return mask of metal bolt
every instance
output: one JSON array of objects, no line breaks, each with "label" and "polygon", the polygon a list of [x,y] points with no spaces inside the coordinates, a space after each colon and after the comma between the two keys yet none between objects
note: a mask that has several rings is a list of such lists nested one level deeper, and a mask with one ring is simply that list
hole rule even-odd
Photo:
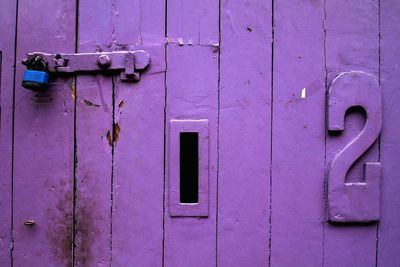
[{"label": "metal bolt", "polygon": [[111,63],[111,58],[107,55],[100,55],[97,59],[97,63],[100,68],[106,68],[110,67]]},{"label": "metal bolt", "polygon": [[27,220],[29,221],[25,221],[24,224],[24,225],[28,226],[32,226],[36,223],[35,222],[34,220]]}]

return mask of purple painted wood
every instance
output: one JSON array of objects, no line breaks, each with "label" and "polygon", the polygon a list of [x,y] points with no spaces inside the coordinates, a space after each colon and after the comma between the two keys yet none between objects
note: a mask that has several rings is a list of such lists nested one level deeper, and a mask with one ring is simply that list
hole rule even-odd
[{"label": "purple painted wood", "polygon": [[365,125],[360,133],[340,150],[335,155],[329,165],[327,182],[328,216],[329,221],[334,222],[368,222],[380,220],[381,169],[381,162],[366,162],[364,168],[364,172],[360,182],[349,182],[346,178],[347,173],[353,164],[377,139],[381,131],[382,123],[382,102],[381,91],[378,82],[375,77],[363,72],[354,71],[342,73],[333,80],[328,92],[327,115],[327,129],[334,132],[345,131],[345,119],[346,111],[353,107],[360,107],[366,111],[366,120]]},{"label": "purple painted wood", "polygon": [[400,144],[399,140],[400,132],[399,120],[400,108],[399,102],[400,100],[400,75],[398,66],[400,65],[400,29],[398,26],[400,22],[400,2],[395,0],[390,1],[381,1],[381,82],[383,98],[383,124],[381,138],[381,160],[383,169],[382,176],[382,196],[381,219],[378,230],[377,266],[400,266],[400,211],[400,199],[399,195],[400,181],[399,177],[400,173],[399,154],[400,156]]},{"label": "purple painted wood", "polygon": [[[60,77],[51,80],[48,92],[37,93],[21,88],[21,81],[24,68],[20,63],[27,52],[42,50],[52,53],[61,51],[74,52],[75,22],[75,1],[58,0],[49,2],[20,0],[18,14],[18,31],[17,68],[15,96],[14,171],[14,189],[13,193],[14,205],[13,234],[14,239],[13,262],[14,266],[72,266],[72,236],[73,194],[73,102],[71,95],[72,79],[64,79]],[[29,220],[34,220],[35,224],[31,227],[23,224]]]},{"label": "purple painted wood", "polygon": [[[167,205],[165,215],[165,229],[164,256],[165,266],[210,266],[215,265],[216,249],[216,197],[217,171],[217,130],[218,82],[218,1],[191,1],[169,0],[167,8],[167,33],[168,37],[167,52],[167,68],[166,85],[167,91],[166,118],[167,122],[173,119],[208,119],[210,140],[209,159],[209,217],[204,218],[182,217],[170,217]],[[169,174],[170,159],[166,159],[166,174]],[[169,199],[168,190],[165,190],[165,198]],[[166,134],[169,132],[169,125],[167,124]],[[168,142],[165,150],[169,151]]]},{"label": "purple painted wood", "polygon": [[[13,111],[13,74],[16,1],[4,1],[0,14],[1,87],[0,170],[0,266],[15,266],[302,266],[399,266],[399,224],[398,177],[399,132],[397,120],[399,33],[395,28],[400,7],[394,0],[382,2],[382,65],[383,129],[381,142],[382,180],[382,210],[378,233],[376,224],[332,224],[324,221],[324,180],[330,163],[341,150],[363,130],[366,117],[356,108],[347,113],[343,132],[337,136],[325,131],[325,93],[340,73],[353,71],[367,73],[379,79],[379,1],[348,0],[324,1],[278,0],[258,1],[107,0],[33,1],[19,0],[15,105]],[[24,69],[19,62],[27,52],[68,53],[143,49],[151,55],[151,65],[136,84],[121,82],[119,75],[78,75],[75,80],[53,74],[48,91],[40,93],[24,90],[20,85]],[[209,173],[200,177],[200,203],[208,202],[207,214],[201,209],[201,217],[190,217],[194,209],[177,214],[171,208],[180,207],[178,194],[170,195],[170,187],[178,193],[177,131],[170,127],[170,120],[208,121],[209,149],[200,149],[200,158],[210,160],[200,163]],[[379,147],[375,144],[351,167],[346,179],[354,184],[364,180],[364,162],[379,162]],[[342,92],[347,95],[354,89],[362,93],[343,99],[351,102],[361,95],[369,103],[378,99],[361,88],[350,87]],[[365,207],[377,209],[377,199],[361,197]],[[15,112],[14,156],[12,154],[13,112]],[[14,167],[14,193],[11,192],[11,171]],[[74,167],[75,136],[77,161]],[[33,226],[23,225],[30,220],[35,221]],[[348,217],[360,215],[352,210]],[[10,243],[12,231],[15,244]]]},{"label": "purple painted wood", "polygon": [[[360,0],[354,1],[339,0],[326,2],[326,21],[325,25],[326,33],[326,62],[329,87],[333,79],[342,72],[351,71],[362,71],[378,77],[379,65],[379,40],[378,36],[379,30],[378,3],[374,1],[364,1]],[[376,224],[358,225],[335,225],[326,223],[324,234],[324,266],[374,266],[376,250]],[[327,135],[326,150],[326,159],[327,165],[340,150],[360,133],[365,124],[365,117],[361,112],[354,110],[346,116],[345,131],[339,136]],[[361,182],[364,176],[363,170],[365,162],[374,162],[378,160],[378,149],[376,144],[354,164],[347,175],[348,182]]]},{"label": "purple painted wood", "polygon": [[119,78],[115,79],[114,98],[115,102],[114,123],[119,133],[115,141],[114,156],[113,202],[112,221],[112,266],[162,266],[163,214],[163,200],[164,118],[164,74],[165,68],[164,45],[165,8],[164,2],[156,0],[117,0],[113,0],[111,5],[113,30],[111,48],[115,49],[142,48],[150,53],[151,61],[150,68],[142,76],[140,82],[131,84],[121,82]]},{"label": "purple painted wood", "polygon": [[[76,222],[75,237],[75,247],[74,254],[75,266],[109,266],[111,259],[110,239],[111,235],[111,192],[112,170],[112,140],[110,140],[113,130],[113,90],[112,75],[77,75],[76,90],[76,183],[75,218]],[[92,52],[106,49],[111,42],[112,28],[110,15],[111,1],[102,1],[80,0],[79,5],[78,23],[79,21],[77,53]],[[92,30],[95,24],[98,30]]]},{"label": "purple painted wood", "polygon": [[13,67],[14,63],[15,39],[16,15],[16,1],[10,0],[6,1],[2,1],[2,8],[0,8],[0,42],[0,119],[1,123],[0,132],[0,220],[0,266],[11,266],[11,252],[12,244],[11,236],[12,212],[11,208],[12,190],[12,130],[13,106],[13,85],[14,71]]},{"label": "purple painted wood", "polygon": [[[210,266],[215,264],[216,239],[216,222],[215,218],[216,208],[216,201],[217,135],[217,61],[218,49],[212,46],[199,44],[179,46],[174,44],[168,45],[167,58],[168,65],[167,74],[167,121],[174,119],[208,119],[210,128],[209,171],[209,217],[204,218],[182,217],[170,217],[167,206],[165,216],[165,266]],[[166,189],[166,199],[170,198]],[[168,160],[165,166],[170,166]]]},{"label": "purple painted wood", "polygon": [[272,150],[272,251],[271,266],[322,266],[323,218],[324,144],[325,97],[324,82],[325,75],[324,66],[324,41],[323,22],[324,10],[323,1],[306,1],[275,1],[275,25],[274,54],[273,58],[274,64]]},{"label": "purple painted wood", "polygon": [[270,194],[270,178],[271,92],[271,47],[272,29],[271,25],[272,1],[227,1],[223,0],[221,4],[221,43],[220,98],[219,154],[218,213],[218,229],[217,266],[268,266]]}]

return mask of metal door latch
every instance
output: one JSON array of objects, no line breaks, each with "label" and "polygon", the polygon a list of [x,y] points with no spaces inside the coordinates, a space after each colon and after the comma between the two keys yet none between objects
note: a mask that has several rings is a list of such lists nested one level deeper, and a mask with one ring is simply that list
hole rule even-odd
[{"label": "metal door latch", "polygon": [[91,53],[61,54],[49,54],[40,52],[28,53],[28,57],[21,62],[28,68],[25,72],[22,84],[26,89],[39,90],[45,88],[48,81],[48,73],[85,73],[109,71],[121,71],[120,76],[122,81],[140,81],[140,72],[144,71],[150,62],[150,57],[144,50],[137,50],[135,51],[101,52]]}]

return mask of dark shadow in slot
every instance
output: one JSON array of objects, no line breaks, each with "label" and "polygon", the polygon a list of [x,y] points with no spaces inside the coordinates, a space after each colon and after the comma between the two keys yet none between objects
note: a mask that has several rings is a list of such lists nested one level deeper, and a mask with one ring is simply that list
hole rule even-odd
[{"label": "dark shadow in slot", "polygon": [[198,132],[181,132],[180,135],[180,202],[184,204],[193,204],[198,203],[199,175],[199,155]]}]

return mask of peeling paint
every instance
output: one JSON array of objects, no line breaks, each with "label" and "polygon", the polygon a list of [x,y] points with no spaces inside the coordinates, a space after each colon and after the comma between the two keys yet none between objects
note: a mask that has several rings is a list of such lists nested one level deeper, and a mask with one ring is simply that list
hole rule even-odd
[{"label": "peeling paint", "polygon": [[119,124],[117,123],[115,123],[113,124],[112,135],[110,130],[107,131],[106,136],[108,142],[111,147],[113,144],[113,143],[117,142],[119,138],[119,134],[121,130]]},{"label": "peeling paint", "polygon": [[304,98],[302,99],[306,98],[306,88],[303,88],[301,91],[301,98]]},{"label": "peeling paint", "polygon": [[107,139],[110,146],[112,146],[112,142],[113,143],[111,135],[110,130],[108,130],[106,136]]},{"label": "peeling paint", "polygon": [[113,142],[117,142],[119,137],[119,134],[121,130],[119,125],[118,123],[114,123],[113,130]]},{"label": "peeling paint", "polygon": [[88,106],[93,107],[100,107],[100,105],[98,104],[96,104],[88,100],[84,99],[83,98],[83,103]]},{"label": "peeling paint", "polygon": [[76,87],[74,82],[73,81],[70,88],[71,92],[71,96],[74,101],[76,98]]}]

